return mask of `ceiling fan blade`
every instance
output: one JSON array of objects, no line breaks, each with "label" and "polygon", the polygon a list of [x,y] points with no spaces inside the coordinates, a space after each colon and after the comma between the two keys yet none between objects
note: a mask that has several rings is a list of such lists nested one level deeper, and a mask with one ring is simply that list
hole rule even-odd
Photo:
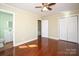
[{"label": "ceiling fan blade", "polygon": [[48,4],[48,6],[51,6],[57,4],[55,3],[52,3]]},{"label": "ceiling fan blade", "polygon": [[34,8],[42,8],[42,6],[37,6]]},{"label": "ceiling fan blade", "polygon": [[49,4],[47,3],[42,3],[43,6],[47,6]]},{"label": "ceiling fan blade", "polygon": [[53,9],[48,7],[48,8],[46,9],[51,10]]}]

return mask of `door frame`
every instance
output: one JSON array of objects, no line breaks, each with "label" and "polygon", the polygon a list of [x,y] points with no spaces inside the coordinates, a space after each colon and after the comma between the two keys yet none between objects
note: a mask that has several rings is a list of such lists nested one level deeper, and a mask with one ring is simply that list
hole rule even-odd
[{"label": "door frame", "polygon": [[15,46],[15,13],[11,11],[3,9],[0,9],[0,11],[11,14],[13,15],[13,21],[12,19],[13,23],[13,46]]},{"label": "door frame", "polygon": [[41,31],[41,20],[37,20],[38,22],[38,32],[37,30],[38,34],[38,38],[42,36]]}]

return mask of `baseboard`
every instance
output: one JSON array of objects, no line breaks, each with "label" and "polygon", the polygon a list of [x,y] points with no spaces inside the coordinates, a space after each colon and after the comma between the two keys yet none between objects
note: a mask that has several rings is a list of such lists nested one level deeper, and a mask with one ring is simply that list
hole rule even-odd
[{"label": "baseboard", "polygon": [[25,43],[27,43],[31,41],[38,39],[36,38],[32,39],[26,41],[20,42],[16,44],[14,44],[14,47],[17,46],[21,45]]},{"label": "baseboard", "polygon": [[47,38],[59,40],[59,38],[57,37],[49,37]]},{"label": "baseboard", "polygon": [[[14,47],[17,46],[21,45],[25,43],[27,43],[31,41],[36,40],[38,38],[33,38],[35,39],[32,39],[25,41],[20,42],[16,44],[14,44]],[[55,37],[49,37],[47,38],[59,40],[59,38]]]}]

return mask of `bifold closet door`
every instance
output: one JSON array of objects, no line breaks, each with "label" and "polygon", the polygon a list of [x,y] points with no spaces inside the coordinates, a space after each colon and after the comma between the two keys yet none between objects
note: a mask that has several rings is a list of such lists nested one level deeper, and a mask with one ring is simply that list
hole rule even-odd
[{"label": "bifold closet door", "polygon": [[77,16],[72,16],[74,17],[69,17],[67,20],[67,33],[68,41],[73,42],[79,43],[77,41],[77,32],[78,34],[77,29],[78,29],[77,26],[78,26],[77,21]]},{"label": "bifold closet door", "polygon": [[78,44],[79,42],[79,16],[78,18]]},{"label": "bifold closet door", "polygon": [[59,32],[60,40],[67,40],[67,22],[66,18],[62,18],[64,19],[60,19],[59,22]]},{"label": "bifold closet door", "polygon": [[60,35],[59,33],[60,39],[60,40],[71,41],[69,42],[74,42],[78,43],[78,38],[79,40],[77,33],[78,35],[78,29],[79,23],[78,25],[79,22],[77,18],[77,16],[73,16],[71,17],[63,18],[59,20],[59,31]]}]

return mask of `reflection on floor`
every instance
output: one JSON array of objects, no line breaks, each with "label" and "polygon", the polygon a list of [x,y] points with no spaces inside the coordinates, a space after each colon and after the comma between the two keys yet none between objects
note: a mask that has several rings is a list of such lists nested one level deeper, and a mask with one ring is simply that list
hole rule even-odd
[{"label": "reflection on floor", "polygon": [[78,50],[77,52],[78,46],[78,44],[70,42],[58,40],[51,39],[45,38],[39,38],[38,40],[30,42],[29,43],[18,46],[15,48],[15,55],[18,56],[56,56],[59,55],[57,56],[71,55],[78,55]]},{"label": "reflection on floor", "polygon": [[[9,51],[8,50],[5,50],[9,52],[7,52],[5,53],[10,53],[10,56],[11,54],[12,56],[11,51],[16,51],[14,52],[15,54],[13,55],[18,56],[78,56],[79,54],[78,48],[79,50],[78,46],[79,46],[77,43],[70,42],[59,40],[50,39],[46,38],[40,38],[37,40],[33,41],[26,43],[25,43],[21,45],[17,46],[14,48],[9,49]],[[1,55],[3,54],[1,53],[0,53]]]}]

